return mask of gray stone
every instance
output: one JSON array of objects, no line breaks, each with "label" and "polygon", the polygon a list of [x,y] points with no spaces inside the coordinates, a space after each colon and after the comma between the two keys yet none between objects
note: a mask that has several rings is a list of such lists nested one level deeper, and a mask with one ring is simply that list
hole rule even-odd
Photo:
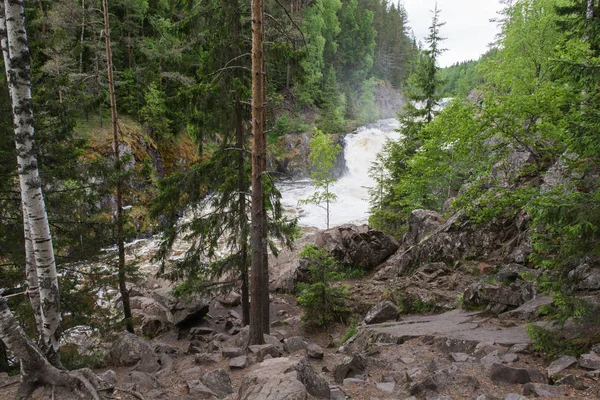
[{"label": "gray stone", "polygon": [[210,335],[216,333],[216,332],[213,328],[207,327],[195,327],[190,329],[190,333],[192,336],[201,335]]},{"label": "gray stone", "polygon": [[200,379],[205,386],[215,393],[218,398],[223,398],[232,393],[233,391],[231,379],[229,374],[223,369],[216,369],[218,370],[211,371],[203,375]]},{"label": "gray stone", "polygon": [[531,321],[535,320],[541,316],[541,311],[542,307],[547,306],[553,304],[553,300],[549,297],[545,295],[538,294],[536,297],[526,302],[517,308],[503,313],[498,316],[502,319],[509,318],[514,318],[526,321]]},{"label": "gray stone", "polygon": [[178,326],[184,326],[202,321],[202,320],[209,310],[210,299],[198,295],[185,297],[180,299],[171,307],[170,311],[173,316],[173,323]]},{"label": "gray stone", "polygon": [[246,355],[242,355],[242,356],[235,357],[230,359],[229,363],[229,367],[232,369],[241,369],[245,368],[248,364],[248,359]]},{"label": "gray stone", "polygon": [[217,301],[222,305],[226,307],[236,307],[240,305],[241,303],[241,296],[238,292],[233,291],[229,293],[229,294],[217,297]]},{"label": "gray stone", "polygon": [[245,355],[246,355],[246,350],[236,347],[225,347],[221,349],[221,353],[223,357],[228,358],[232,358],[239,357]]},{"label": "gray stone", "polygon": [[133,371],[125,376],[124,381],[125,383],[132,384],[137,391],[141,390],[145,391],[158,388],[160,385],[157,379],[150,374],[138,371]]},{"label": "gray stone", "polygon": [[195,363],[201,365],[208,365],[215,364],[220,362],[220,358],[219,354],[213,353],[199,353],[201,354],[196,354],[194,358]]},{"label": "gray stone", "polygon": [[322,376],[317,373],[306,359],[302,359],[295,367],[297,373],[297,377],[304,385],[309,394],[315,397],[329,399],[330,397],[330,391],[328,383]]},{"label": "gray stone", "polygon": [[600,370],[600,356],[594,353],[587,353],[589,354],[584,354],[580,356],[579,363],[579,365],[583,368],[594,370]]},{"label": "gray stone", "polygon": [[547,369],[548,377],[553,378],[563,373],[564,370],[577,363],[577,359],[572,356],[563,355],[557,359],[552,362]]},{"label": "gray stone", "polygon": [[270,355],[273,359],[281,356],[280,350],[275,346],[271,344],[264,344],[262,345],[254,345],[248,346],[248,350],[256,355],[259,362],[263,361],[266,355]]},{"label": "gray stone", "polygon": [[313,359],[323,359],[324,355],[324,352],[322,348],[318,345],[314,343],[310,343],[307,347],[307,356]]},{"label": "gray stone", "polygon": [[498,353],[499,352],[495,351],[483,357],[480,361],[486,369],[492,367],[492,365],[501,363],[499,356],[498,358]]},{"label": "gray stone", "polygon": [[107,360],[109,365],[120,366],[132,366],[139,362],[145,354],[154,354],[150,346],[147,342],[133,334],[125,331],[118,338],[113,344],[107,355]]},{"label": "gray stone", "polygon": [[519,394],[511,393],[510,393],[506,395],[505,400],[528,400],[530,399]]},{"label": "gray stone", "polygon": [[474,359],[475,358],[468,355],[469,354],[461,353],[450,353],[450,358],[455,362],[462,362],[473,361]]},{"label": "gray stone", "polygon": [[395,388],[395,383],[393,382],[380,382],[382,383],[377,383],[376,388],[381,391],[387,393],[393,393]]},{"label": "gray stone", "polygon": [[195,399],[210,400],[217,398],[216,394],[206,386],[199,380],[194,380],[192,381],[187,381],[186,383],[189,395],[194,396]]},{"label": "gray stone", "polygon": [[525,353],[529,353],[529,350],[530,344],[524,343],[521,343],[511,346],[508,352],[511,353],[520,354]]},{"label": "gray stone", "polygon": [[330,386],[330,400],[346,400],[350,398],[346,395],[346,394],[340,387],[336,386]]},{"label": "gray stone", "polygon": [[519,357],[518,354],[514,353],[507,353],[502,356],[503,361],[507,362],[508,363],[512,363],[518,361]]},{"label": "gray stone", "polygon": [[284,347],[286,352],[290,354],[292,354],[296,352],[301,350],[305,350],[307,348],[308,344],[302,337],[298,336],[294,336],[284,340]]},{"label": "gray stone", "polygon": [[134,369],[137,371],[148,373],[153,373],[157,372],[161,369],[161,365],[158,359],[154,353],[145,353]]},{"label": "gray stone", "polygon": [[336,366],[333,371],[334,379],[337,384],[342,384],[344,380],[348,377],[353,377],[361,374],[365,371],[366,367],[366,360],[361,354],[357,354],[346,358],[343,363]]},{"label": "gray stone", "polygon": [[592,265],[589,263],[583,263],[574,270],[569,273],[570,278],[577,282],[577,290],[600,290],[600,267]]},{"label": "gray stone", "polygon": [[518,383],[519,384],[525,384],[530,382],[539,383],[545,383],[546,381],[545,377],[537,370],[532,368],[517,368],[500,364],[494,364],[491,366],[490,377],[493,382],[504,382],[512,384]]},{"label": "gray stone", "polygon": [[365,317],[364,322],[367,324],[375,324],[384,322],[392,320],[396,320],[398,316],[398,309],[396,305],[390,301],[386,300],[387,301],[381,301],[370,310]]},{"label": "gray stone", "polygon": [[526,383],[523,389],[523,394],[526,396],[534,395],[536,397],[561,397],[565,395],[565,389],[558,386],[554,386],[542,383]]},{"label": "gray stone", "polygon": [[295,368],[299,361],[284,357],[267,360],[253,366],[252,370],[245,375],[241,383],[238,393],[238,400],[253,400],[257,399],[266,400],[306,400],[308,393],[304,384],[298,379],[298,375]]},{"label": "gray stone", "polygon": [[347,378],[343,380],[343,384],[344,386],[353,385],[357,385],[361,386],[367,383],[365,381],[364,379],[356,378]]},{"label": "gray stone", "polygon": [[101,375],[100,378],[101,379],[108,383],[112,385],[115,385],[116,381],[116,375],[114,371],[112,370],[108,370]]},{"label": "gray stone", "polygon": [[465,305],[470,306],[478,306],[476,307],[487,306],[491,310],[496,313],[502,312],[511,307],[517,307],[522,305],[534,297],[535,292],[532,284],[524,281],[510,283],[509,285],[497,284],[491,284],[484,281],[477,281],[470,285],[463,294],[463,301]]}]

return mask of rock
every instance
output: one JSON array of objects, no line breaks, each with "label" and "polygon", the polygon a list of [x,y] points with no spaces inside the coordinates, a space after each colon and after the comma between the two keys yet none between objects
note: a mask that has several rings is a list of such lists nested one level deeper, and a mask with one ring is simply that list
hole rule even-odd
[{"label": "rock", "polygon": [[273,346],[277,348],[281,354],[285,351],[285,347],[284,345],[278,337],[273,335],[269,335],[265,334],[264,337],[265,343]]},{"label": "rock", "polygon": [[136,390],[140,391],[141,390],[145,391],[153,389],[160,387],[159,381],[150,374],[138,371],[132,371],[124,377],[124,382],[131,385],[127,386],[133,386]]},{"label": "rock", "polygon": [[518,394],[512,393],[510,393],[506,395],[505,400],[529,400],[529,398]]},{"label": "rock", "polygon": [[141,319],[141,330],[143,335],[151,338],[170,329],[172,325],[172,321],[173,317],[169,310],[162,304],[154,298],[141,296],[135,296],[130,298],[130,303],[133,316]]},{"label": "rock", "polygon": [[534,395],[536,397],[557,397],[566,395],[565,389],[558,386],[554,386],[542,383],[526,383],[523,389],[523,394],[526,396]]},{"label": "rock", "polygon": [[145,353],[134,369],[137,371],[148,373],[155,373],[161,369],[161,365],[158,359],[154,353]]},{"label": "rock", "polygon": [[480,306],[488,306],[488,309],[498,314],[509,308],[517,307],[525,303],[533,298],[535,294],[534,288],[531,283],[520,281],[522,282],[511,283],[507,286],[496,284],[485,283],[485,281],[478,281],[470,285],[465,291],[463,295],[463,301],[465,305],[477,307]]},{"label": "rock", "polygon": [[208,365],[215,364],[220,362],[220,358],[218,354],[214,353],[202,353],[200,354],[196,354],[194,358],[195,363],[199,365]]},{"label": "rock", "polygon": [[565,370],[571,366],[577,363],[577,359],[572,356],[563,355],[557,359],[552,362],[547,369],[548,377],[550,378],[554,378],[559,375]]},{"label": "rock", "polygon": [[501,266],[499,270],[494,276],[495,279],[504,284],[513,283],[520,279],[522,274],[528,272],[536,273],[533,271],[527,268],[522,265],[515,263],[509,263]]},{"label": "rock", "polygon": [[191,324],[200,322],[209,311],[209,299],[198,295],[193,296],[189,296],[178,300],[171,308],[171,312],[173,316],[173,323],[178,326],[185,326]]},{"label": "rock", "polygon": [[295,368],[298,364],[300,360],[293,360],[289,358],[281,357],[267,360],[255,365],[250,372],[245,375],[241,383],[238,393],[238,400],[252,400],[256,399],[267,400],[307,400],[307,390],[305,386],[298,378],[298,374]]},{"label": "rock", "polygon": [[330,399],[333,400],[346,400],[350,398],[346,395],[346,394],[340,387],[336,386],[330,386]]},{"label": "rock", "polygon": [[263,361],[266,355],[270,355],[273,359],[281,356],[280,350],[275,346],[271,344],[265,344],[263,345],[252,345],[248,347],[248,350],[256,355],[259,362]]},{"label": "rock", "polygon": [[298,336],[294,336],[284,340],[284,345],[285,351],[291,354],[301,350],[305,350],[307,348],[308,344],[302,337]]},{"label": "rock", "polygon": [[241,356],[246,355],[246,350],[242,349],[243,348],[231,347],[225,347],[221,349],[221,353],[223,357],[228,358],[233,358]]},{"label": "rock", "polygon": [[200,379],[202,383],[214,393],[215,393],[218,398],[223,398],[234,392],[233,391],[231,379],[229,373],[223,369],[216,369],[218,370],[211,371],[203,375]]},{"label": "rock", "polygon": [[376,384],[376,388],[381,391],[387,393],[393,393],[395,388],[395,383],[393,382],[382,382]]},{"label": "rock", "polygon": [[343,380],[343,385],[346,386],[355,385],[362,386],[366,384],[365,380],[361,378],[347,378]]},{"label": "rock", "polygon": [[196,399],[209,399],[211,400],[217,398],[217,395],[199,380],[194,380],[192,381],[188,381],[186,382],[188,394],[192,396]]},{"label": "rock", "polygon": [[362,374],[366,368],[366,360],[361,354],[357,354],[352,356],[345,359],[343,363],[336,366],[333,371],[334,379],[336,383],[341,384],[343,383],[344,379],[358,375]]},{"label": "rock", "polygon": [[396,305],[390,301],[386,300],[380,302],[371,309],[367,314],[364,320],[365,324],[373,324],[385,322],[391,320],[395,320],[398,316],[398,309]]},{"label": "rock", "polygon": [[241,369],[245,368],[248,364],[248,359],[246,355],[242,355],[242,356],[235,357],[230,359],[229,362],[229,367],[232,369]]},{"label": "rock", "polygon": [[512,384],[518,383],[519,384],[525,384],[530,382],[539,383],[545,383],[546,379],[544,377],[538,370],[531,368],[517,368],[499,364],[494,364],[491,366],[490,377],[493,382],[504,382]]},{"label": "rock", "polygon": [[418,209],[412,211],[407,221],[409,228],[403,239],[403,243],[409,246],[417,245],[425,238],[435,231],[442,225],[443,219],[442,215],[437,212],[428,210]]},{"label": "rock", "polygon": [[492,367],[495,364],[500,364],[501,362],[497,351],[495,351],[483,357],[480,361],[483,366],[487,369]]},{"label": "rock", "polygon": [[371,270],[379,265],[396,252],[399,247],[399,243],[392,237],[367,225],[359,225],[346,224],[337,227],[317,232],[315,239],[315,245],[330,252],[340,262],[367,270]]},{"label": "rock", "polygon": [[538,294],[537,296],[521,305],[517,308],[503,313],[498,316],[502,319],[509,318],[514,318],[526,321],[531,321],[535,320],[541,316],[541,312],[540,311],[542,307],[552,305],[554,301],[549,297],[545,295]]},{"label": "rock", "polygon": [[297,373],[297,377],[305,386],[309,394],[315,397],[329,399],[330,397],[330,391],[328,383],[322,376],[317,373],[306,359],[302,359],[295,367]]},{"label": "rock", "polygon": [[[241,303],[241,296],[238,292],[233,291],[225,295],[217,297],[217,301],[222,305],[226,307],[236,307],[240,305]],[[237,318],[240,319],[242,318]]]},{"label": "rock", "polygon": [[310,343],[307,347],[307,356],[313,359],[323,359],[324,355],[324,352],[322,348],[318,345],[314,343]]},{"label": "rock", "polygon": [[450,353],[449,355],[452,361],[453,360],[455,362],[462,362],[473,361],[475,358],[468,355],[469,354],[461,353]]},{"label": "rock", "polygon": [[193,336],[202,336],[214,334],[216,333],[215,329],[208,327],[195,327],[190,329],[190,334]]},{"label": "rock", "polygon": [[119,337],[113,344],[107,355],[107,361],[109,365],[120,366],[132,366],[139,362],[145,354],[154,354],[150,346],[147,342],[133,334],[125,331]]},{"label": "rock", "polygon": [[583,368],[594,370],[600,370],[600,356],[594,353],[587,353],[589,354],[584,354],[580,356],[579,363],[579,365]]},{"label": "rock", "polygon": [[101,375],[100,378],[101,379],[108,383],[112,385],[115,385],[116,381],[116,375],[114,371],[112,370],[108,370]]},{"label": "rock", "polygon": [[569,273],[569,277],[577,283],[576,289],[580,290],[600,290],[600,266],[596,265],[593,265],[591,261],[583,263]]},{"label": "rock", "polygon": [[517,354],[513,353],[507,353],[502,356],[502,359],[504,362],[511,363],[518,361],[519,357]]}]

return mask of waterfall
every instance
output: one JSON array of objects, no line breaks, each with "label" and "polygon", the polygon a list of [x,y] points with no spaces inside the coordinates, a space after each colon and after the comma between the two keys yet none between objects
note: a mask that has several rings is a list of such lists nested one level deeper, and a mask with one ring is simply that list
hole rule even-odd
[{"label": "waterfall", "polygon": [[[368,173],[369,169],[388,138],[396,140],[400,138],[400,134],[394,130],[399,126],[397,119],[386,119],[360,128],[344,137],[344,154],[346,162],[347,172],[332,186],[331,192],[337,194],[337,201],[330,206],[330,227],[347,223],[366,223],[368,218],[369,202],[368,188],[373,187],[374,183]],[[282,194],[282,203],[287,212],[298,217],[300,225],[316,227],[321,229],[326,228],[326,213],[324,209],[312,204],[299,206],[298,201],[306,198],[313,194],[314,188],[308,180],[281,182],[278,186]]]}]

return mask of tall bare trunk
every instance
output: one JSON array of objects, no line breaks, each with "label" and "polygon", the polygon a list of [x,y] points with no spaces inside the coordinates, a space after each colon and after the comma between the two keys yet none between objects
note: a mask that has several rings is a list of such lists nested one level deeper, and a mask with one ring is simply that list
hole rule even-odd
[{"label": "tall bare trunk", "polygon": [[82,8],[82,20],[81,24],[80,43],[79,63],[79,67],[80,73],[83,73],[83,46],[85,31],[85,0],[82,0],[81,4]]},{"label": "tall bare trunk", "polygon": [[[268,266],[265,262],[267,250],[266,241],[266,221],[264,195],[262,180],[266,169],[266,139],[265,135],[266,115],[265,79],[263,46],[264,38],[264,5],[263,0],[252,0],[252,131],[253,135],[252,158],[252,196],[251,219],[251,247],[252,251],[251,264],[251,281],[252,303],[250,317],[250,344],[262,344],[264,340],[264,330],[265,313],[268,309],[268,281],[266,287],[264,280],[265,274],[268,274]],[[264,304],[266,291],[267,305]]]},{"label": "tall bare trunk", "polygon": [[586,17],[589,20],[593,19],[594,15],[594,6],[595,0],[587,0]]},{"label": "tall bare trunk", "polygon": [[[242,308],[243,326],[247,326],[250,322],[249,288],[248,275],[248,225],[246,205],[246,192],[248,188],[245,165],[245,154],[244,149],[245,139],[243,121],[243,111],[239,92],[236,91],[234,108],[235,116],[236,144],[238,152],[237,158],[238,162],[238,191],[239,225],[241,245],[240,250],[242,290]],[[240,35],[239,12],[239,5],[237,0],[233,0],[232,4],[233,16],[232,14],[233,27],[233,56],[235,60],[239,57],[241,52],[239,46]],[[236,76],[241,80],[241,70],[236,70]]]},{"label": "tall bare trunk", "polygon": [[133,334],[134,331],[129,296],[126,284],[125,255],[123,225],[122,183],[121,175],[122,165],[120,156],[116,102],[114,87],[113,69],[109,21],[107,1],[103,0],[104,24],[108,78],[109,93],[111,112],[111,120],[113,131],[113,139],[115,163],[115,173],[117,174],[116,191],[116,213],[117,235],[118,259],[118,283],[123,305],[124,318],[126,329]]},{"label": "tall bare trunk", "polygon": [[31,87],[29,51],[24,19],[25,15],[23,1],[4,0],[0,5],[0,34],[5,62],[7,66],[7,77],[12,106],[18,169],[23,207],[26,214],[24,218],[28,223],[39,284],[39,293],[41,304],[42,331],[40,332],[42,348],[53,365],[60,366],[59,345],[60,302],[55,260],[50,231],[42,190],[34,144],[34,120]]}]

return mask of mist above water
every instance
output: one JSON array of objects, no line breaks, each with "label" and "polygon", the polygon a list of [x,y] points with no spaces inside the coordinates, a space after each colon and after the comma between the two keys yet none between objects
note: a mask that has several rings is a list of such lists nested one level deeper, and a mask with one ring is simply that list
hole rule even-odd
[{"label": "mist above water", "polygon": [[[337,202],[330,204],[330,227],[347,223],[366,223],[368,218],[369,204],[369,188],[375,185],[373,180],[369,176],[369,169],[388,139],[398,140],[401,135],[395,131],[399,126],[397,119],[386,119],[360,128],[356,131],[345,136],[344,149],[347,171],[331,188],[331,192],[337,195]],[[312,195],[315,189],[309,180],[282,181],[278,185],[282,195],[282,203],[285,209],[291,214],[299,217],[299,225],[316,227],[322,229],[326,228],[326,211],[322,208],[313,204],[299,206],[297,202]]]}]

